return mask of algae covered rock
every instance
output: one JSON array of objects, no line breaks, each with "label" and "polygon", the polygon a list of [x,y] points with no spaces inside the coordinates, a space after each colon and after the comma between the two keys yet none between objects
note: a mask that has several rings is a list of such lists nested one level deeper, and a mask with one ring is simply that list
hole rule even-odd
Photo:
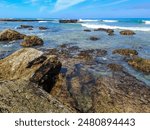
[{"label": "algae covered rock", "polygon": [[0,33],[0,41],[10,41],[22,39],[26,36],[25,35],[18,32],[14,30],[8,29],[6,30],[5,30],[1,32]]},{"label": "algae covered rock", "polygon": [[142,71],[146,73],[149,73],[150,75],[150,60],[148,59],[146,59],[138,57],[136,58],[134,58],[128,61],[128,64],[132,66],[138,70]]},{"label": "algae covered rock", "polygon": [[119,33],[122,35],[135,35],[136,33],[131,30],[124,30]]},{"label": "algae covered rock", "polygon": [[113,54],[117,54],[116,53],[121,55],[128,56],[133,56],[138,55],[138,52],[136,50],[128,49],[117,49],[113,51]]},{"label": "algae covered rock", "polygon": [[113,64],[108,64],[107,67],[111,69],[113,71],[122,71],[123,69],[123,67],[121,65],[112,63]]},{"label": "algae covered rock", "polygon": [[28,47],[36,46],[39,45],[43,45],[44,41],[40,38],[36,36],[27,36],[23,39],[25,40],[21,43],[21,46]]}]

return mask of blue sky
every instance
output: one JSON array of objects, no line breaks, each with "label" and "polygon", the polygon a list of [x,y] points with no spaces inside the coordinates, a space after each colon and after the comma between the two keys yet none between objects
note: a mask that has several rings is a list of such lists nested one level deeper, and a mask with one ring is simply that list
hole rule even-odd
[{"label": "blue sky", "polygon": [[122,18],[126,17],[131,18],[129,17],[136,18],[150,18],[150,0],[0,0],[0,17],[3,18],[32,18]]}]

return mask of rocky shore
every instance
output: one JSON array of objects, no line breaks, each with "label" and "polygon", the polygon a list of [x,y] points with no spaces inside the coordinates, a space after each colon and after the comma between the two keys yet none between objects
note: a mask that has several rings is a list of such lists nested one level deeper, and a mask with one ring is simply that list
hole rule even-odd
[{"label": "rocky shore", "polygon": [[[0,112],[55,112],[59,113],[70,112],[77,112],[81,113],[90,112],[96,113],[121,112],[150,112],[150,87],[143,82],[137,79],[126,70],[123,66],[112,61],[107,63],[102,60],[104,56],[108,55],[108,50],[98,49],[82,49],[77,46],[67,44],[63,44],[55,48],[39,50],[30,47],[44,44],[44,41],[40,38],[36,36],[28,36],[10,29],[0,32],[0,41],[4,41],[21,40],[20,45],[24,47],[5,58],[0,60]],[[137,50],[120,48],[112,51],[112,55],[117,56],[122,56],[125,62],[138,71],[148,74],[150,73],[150,60],[148,59],[141,58]],[[109,72],[106,76],[105,74],[96,75],[88,69],[98,65],[101,66],[102,71]],[[114,30],[98,28],[93,31],[103,31],[110,35],[114,35]],[[134,31],[125,30],[120,32],[121,35],[135,35]],[[92,36],[88,39],[94,41],[101,39],[94,36]],[[93,30],[85,29],[85,33],[90,32]],[[61,21],[67,23],[68,23],[77,21]],[[41,27],[38,29],[44,30],[48,28]],[[32,28],[25,26],[20,26],[24,28]],[[98,62],[97,58],[101,59]]]}]

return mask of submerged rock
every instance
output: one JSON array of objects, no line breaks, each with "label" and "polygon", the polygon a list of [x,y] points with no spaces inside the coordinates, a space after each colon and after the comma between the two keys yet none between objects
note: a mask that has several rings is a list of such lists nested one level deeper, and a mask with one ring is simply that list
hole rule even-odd
[{"label": "submerged rock", "polygon": [[39,30],[47,30],[49,28],[45,27],[41,27],[43,26],[39,27]]},{"label": "submerged rock", "polygon": [[113,71],[123,71],[123,67],[121,65],[112,63],[113,64],[108,64],[107,67],[111,69]]},{"label": "submerged rock", "polygon": [[146,73],[150,74],[150,60],[148,59],[142,59],[144,58],[136,57],[138,58],[134,58],[128,61],[128,64],[132,66],[138,70],[142,71]]},{"label": "submerged rock", "polygon": [[28,36],[24,37],[24,41],[20,44],[22,45],[20,46],[29,47],[40,45],[43,45],[44,41],[40,38],[36,36]]},{"label": "submerged rock", "polygon": [[99,40],[100,39],[94,36],[92,36],[91,35],[90,40],[95,41]]},{"label": "submerged rock", "polygon": [[122,35],[135,35],[136,33],[130,30],[124,30],[119,33]]},{"label": "submerged rock", "polygon": [[113,54],[116,54],[117,53],[121,55],[128,56],[133,56],[138,55],[138,52],[136,50],[128,49],[117,49],[113,51]]},{"label": "submerged rock", "polygon": [[134,77],[127,73],[123,71],[122,72],[122,67],[118,65],[110,65],[113,71],[117,71],[116,73],[112,73],[112,76],[101,76],[96,78],[95,76],[91,74],[88,70],[84,68],[82,64],[75,64],[73,69],[73,65],[70,65],[70,61],[65,64],[69,64],[69,68],[68,66],[65,76],[61,77],[57,81],[56,86],[54,86],[52,91],[50,92],[51,94],[56,96],[60,101],[64,102],[68,106],[73,109],[73,108],[77,110],[79,112],[96,112],[100,113],[121,112],[150,112],[150,91],[149,86],[148,86],[143,83],[139,81]]},{"label": "submerged rock", "polygon": [[79,21],[76,19],[73,19],[69,20],[59,20],[59,23],[77,23]]},{"label": "submerged rock", "polygon": [[0,33],[0,41],[10,41],[22,39],[26,36],[25,35],[18,32],[14,30],[8,29],[6,30],[5,30],[1,32]]}]

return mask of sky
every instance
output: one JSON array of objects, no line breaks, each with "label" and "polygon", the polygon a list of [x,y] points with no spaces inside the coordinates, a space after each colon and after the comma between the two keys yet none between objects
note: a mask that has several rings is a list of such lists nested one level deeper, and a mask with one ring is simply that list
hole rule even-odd
[{"label": "sky", "polygon": [[150,18],[150,0],[0,0],[0,18]]}]

